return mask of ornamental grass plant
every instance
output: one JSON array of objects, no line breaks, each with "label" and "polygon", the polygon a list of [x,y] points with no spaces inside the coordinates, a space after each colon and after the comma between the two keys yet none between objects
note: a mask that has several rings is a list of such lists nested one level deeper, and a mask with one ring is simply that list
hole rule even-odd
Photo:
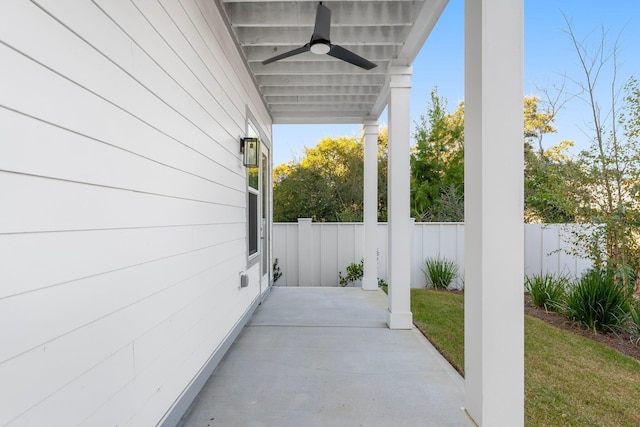
[{"label": "ornamental grass plant", "polygon": [[525,288],[530,295],[533,304],[548,311],[557,311],[561,309],[564,303],[566,295],[566,290],[570,282],[568,276],[556,276],[549,274],[534,274],[525,278]]},{"label": "ornamental grass plant", "polygon": [[427,258],[425,262],[425,269],[422,270],[425,275],[427,289],[431,287],[438,289],[447,289],[456,278],[457,278],[459,269],[458,265],[453,261],[439,256],[436,258]]},{"label": "ornamental grass plant", "polygon": [[640,338],[640,301],[636,301],[631,310],[630,309],[631,323],[632,333],[638,335]]},{"label": "ornamental grass plant", "polygon": [[583,275],[581,279],[569,290],[566,300],[566,314],[570,319],[578,321],[587,328],[596,331],[609,331],[614,332],[624,327],[629,317],[633,300],[631,293],[627,287],[617,282],[613,273],[605,270],[597,269],[591,269]]}]

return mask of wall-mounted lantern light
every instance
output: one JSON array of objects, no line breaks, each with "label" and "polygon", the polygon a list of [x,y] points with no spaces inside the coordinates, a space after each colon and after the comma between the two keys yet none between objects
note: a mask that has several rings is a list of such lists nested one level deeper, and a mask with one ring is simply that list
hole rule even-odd
[{"label": "wall-mounted lantern light", "polygon": [[240,152],[243,153],[243,162],[244,166],[251,168],[255,168],[259,167],[259,142],[258,138],[254,137],[245,137],[240,139]]}]

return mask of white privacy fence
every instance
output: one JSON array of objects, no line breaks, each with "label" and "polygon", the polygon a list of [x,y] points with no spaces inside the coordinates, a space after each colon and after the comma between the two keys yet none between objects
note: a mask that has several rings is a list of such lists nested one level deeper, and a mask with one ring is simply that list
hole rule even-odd
[{"label": "white privacy fence", "polygon": [[[282,286],[338,286],[338,272],[346,273],[346,267],[352,263],[358,263],[363,257],[364,228],[362,223],[313,223],[308,219],[301,219],[296,223],[274,223],[273,228],[273,252],[283,275],[275,285]],[[573,225],[563,225],[525,224],[525,271],[527,275],[544,273],[573,275],[578,276],[592,265],[589,260],[569,255],[563,250],[570,248],[570,233],[567,232]],[[459,287],[463,286],[464,278],[464,223],[413,223],[411,274],[411,287],[424,287],[425,279],[422,270],[426,257],[439,257],[455,261],[460,268],[460,277],[455,284]],[[387,280],[387,223],[378,223],[378,277]]]}]

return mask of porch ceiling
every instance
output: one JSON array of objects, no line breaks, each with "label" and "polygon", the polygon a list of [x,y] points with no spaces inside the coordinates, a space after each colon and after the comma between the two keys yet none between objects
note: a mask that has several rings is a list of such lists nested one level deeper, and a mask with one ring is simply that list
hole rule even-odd
[{"label": "porch ceiling", "polygon": [[368,71],[326,55],[318,55],[308,52],[266,65],[261,64],[263,60],[299,47],[309,42],[313,30],[318,2],[314,0],[216,0],[257,87],[275,123],[361,123],[367,118],[377,118],[387,105],[389,92],[389,70],[391,66],[406,66],[412,63],[449,0],[378,0],[322,1],[331,11],[331,42],[350,50],[376,64],[375,68]]}]

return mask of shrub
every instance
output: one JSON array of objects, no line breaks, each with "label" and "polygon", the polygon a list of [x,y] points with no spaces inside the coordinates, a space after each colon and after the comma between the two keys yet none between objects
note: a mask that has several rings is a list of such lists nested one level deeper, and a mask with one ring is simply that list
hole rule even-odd
[{"label": "shrub", "polygon": [[[346,267],[347,272],[346,276],[342,276],[342,272],[339,270],[339,282],[341,287],[345,287],[350,283],[362,279],[364,275],[364,260],[362,259],[358,264],[352,263]],[[382,287],[389,286],[384,279],[378,278],[378,286]]]},{"label": "shrub", "polygon": [[278,264],[279,261],[278,258],[275,258],[273,265],[273,283],[274,285],[277,281],[282,275],[283,274]]},{"label": "shrub", "polygon": [[566,299],[566,305],[567,315],[570,319],[578,321],[586,327],[595,331],[614,331],[620,329],[626,321],[630,313],[632,297],[626,286],[620,285],[616,281],[613,273],[603,270],[591,269],[570,290]]},{"label": "shrub", "polygon": [[632,327],[632,333],[636,334],[640,336],[640,301],[636,301],[635,305],[633,307],[630,311]]},{"label": "shrub", "polygon": [[364,272],[364,261],[362,260],[357,264],[353,263],[347,266],[346,269],[347,273],[346,276],[342,276],[342,272],[339,270],[339,280],[340,286],[344,287],[348,285],[349,283],[354,282],[363,278]]},{"label": "shrub", "polygon": [[566,288],[569,282],[567,276],[560,276],[556,277],[550,274],[541,274],[537,275],[527,276],[525,280],[525,286],[528,293],[530,294],[533,304],[546,310],[559,310],[564,302],[566,293]]},{"label": "shrub", "polygon": [[426,258],[425,265],[426,269],[423,270],[426,280],[426,287],[431,287],[443,289],[447,289],[456,277],[457,277],[459,268],[455,261],[454,261],[438,257],[436,258]]}]

